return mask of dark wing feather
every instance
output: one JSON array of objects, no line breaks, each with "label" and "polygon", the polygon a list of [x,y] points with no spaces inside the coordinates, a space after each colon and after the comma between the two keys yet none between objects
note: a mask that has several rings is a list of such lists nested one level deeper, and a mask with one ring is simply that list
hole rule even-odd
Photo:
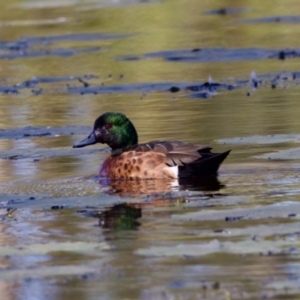
[{"label": "dark wing feather", "polygon": [[160,153],[166,154],[167,158],[167,164],[170,166],[175,166],[177,165],[182,166],[196,161],[202,157],[201,153],[210,153],[211,147],[194,144],[175,141],[153,141],[146,143],[132,146],[127,150],[133,150],[139,152],[143,152],[152,151]]},{"label": "dark wing feather", "polygon": [[183,166],[190,163],[194,162],[200,158],[201,156],[198,152],[192,153],[174,153],[170,152],[168,153],[167,154],[167,164],[170,166],[174,166],[178,165],[179,166]]},{"label": "dark wing feather", "polygon": [[210,152],[210,151],[212,148],[208,146],[190,143],[179,142],[175,141],[176,142],[168,142],[172,145],[172,149],[170,152],[190,153],[193,152]]}]

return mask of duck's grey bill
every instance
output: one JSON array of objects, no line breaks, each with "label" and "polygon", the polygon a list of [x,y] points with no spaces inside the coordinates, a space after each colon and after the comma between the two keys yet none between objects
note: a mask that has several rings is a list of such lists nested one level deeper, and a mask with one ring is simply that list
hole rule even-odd
[{"label": "duck's grey bill", "polygon": [[73,145],[73,148],[77,148],[84,147],[89,145],[96,144],[97,142],[94,131],[87,137],[87,138]]}]

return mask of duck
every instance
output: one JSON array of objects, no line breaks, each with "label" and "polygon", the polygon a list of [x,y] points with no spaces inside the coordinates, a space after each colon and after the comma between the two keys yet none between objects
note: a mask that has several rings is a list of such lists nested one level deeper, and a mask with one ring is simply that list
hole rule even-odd
[{"label": "duck", "polygon": [[216,176],[219,168],[221,164],[229,154],[231,150],[221,153],[212,153],[210,146],[178,141],[164,141],[156,140],[145,143],[138,144],[138,134],[133,124],[124,114],[117,112],[106,112],[100,116],[95,120],[93,130],[87,138],[73,145],[73,148],[79,148],[98,143],[107,144],[111,149],[111,155],[105,159],[100,168],[99,173],[100,178],[133,180],[154,179],[174,179],[204,176]]}]

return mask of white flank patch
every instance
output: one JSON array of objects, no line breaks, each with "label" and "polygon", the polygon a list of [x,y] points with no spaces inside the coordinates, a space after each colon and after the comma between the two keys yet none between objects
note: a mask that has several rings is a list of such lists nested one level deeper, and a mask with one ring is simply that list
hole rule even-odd
[{"label": "white flank patch", "polygon": [[174,178],[178,178],[179,169],[178,166],[172,166],[174,167],[170,167],[171,171],[174,175]]},{"label": "white flank patch", "polygon": [[179,183],[177,179],[175,179],[170,183],[172,184],[170,184],[172,188],[176,188],[174,187],[178,188],[179,187]]}]

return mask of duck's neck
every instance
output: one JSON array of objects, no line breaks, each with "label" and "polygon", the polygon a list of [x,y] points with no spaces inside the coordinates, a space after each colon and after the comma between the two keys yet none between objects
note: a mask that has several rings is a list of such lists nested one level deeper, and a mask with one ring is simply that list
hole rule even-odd
[{"label": "duck's neck", "polygon": [[123,149],[121,148],[117,149],[112,150],[114,149],[112,149],[111,154],[111,156],[117,156],[123,153]]}]

